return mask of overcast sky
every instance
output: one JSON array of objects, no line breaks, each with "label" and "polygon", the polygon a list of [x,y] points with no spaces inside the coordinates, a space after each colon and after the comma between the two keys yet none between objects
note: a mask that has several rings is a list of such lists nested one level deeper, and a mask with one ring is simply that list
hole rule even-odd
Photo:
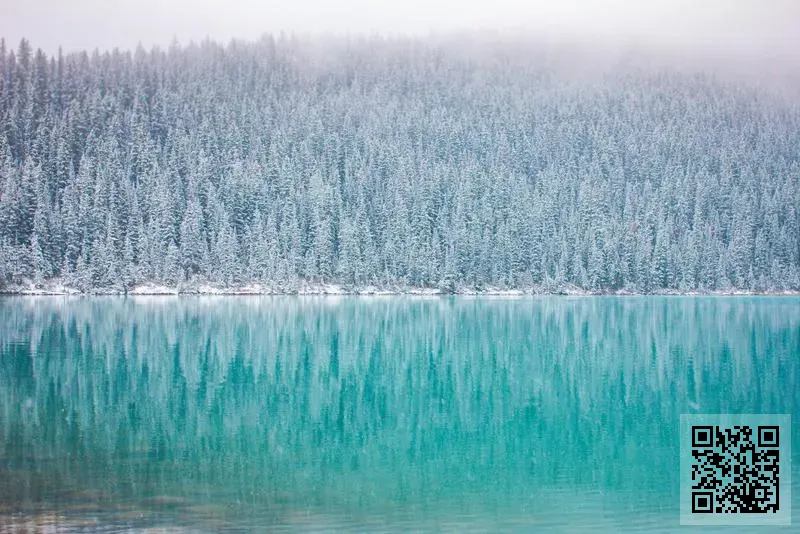
[{"label": "overcast sky", "polygon": [[147,49],[155,44],[165,46],[175,39],[184,44],[208,37],[227,42],[230,38],[255,39],[266,32],[421,34],[469,29],[524,30],[531,33],[633,43],[678,50],[710,50],[743,55],[767,55],[797,58],[800,53],[800,0],[391,0],[0,0],[0,34],[15,48],[21,37],[27,37],[35,46],[53,54],[60,44],[66,51],[85,49],[134,48],[140,41]]}]

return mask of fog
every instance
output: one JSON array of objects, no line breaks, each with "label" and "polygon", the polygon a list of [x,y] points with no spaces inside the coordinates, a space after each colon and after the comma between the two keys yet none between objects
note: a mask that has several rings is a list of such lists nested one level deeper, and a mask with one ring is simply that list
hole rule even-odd
[{"label": "fog", "polygon": [[488,30],[509,31],[547,38],[579,39],[605,44],[619,44],[685,53],[721,53],[745,58],[766,57],[783,62],[797,62],[800,45],[800,2],[792,0],[628,0],[494,0],[490,2],[441,0],[211,0],[0,0],[0,33],[10,46],[15,46],[23,36],[49,53],[55,53],[60,45],[65,51],[101,49],[166,46],[175,40],[183,44],[210,38],[224,42],[233,38],[256,39],[265,33],[422,35],[467,30]]}]

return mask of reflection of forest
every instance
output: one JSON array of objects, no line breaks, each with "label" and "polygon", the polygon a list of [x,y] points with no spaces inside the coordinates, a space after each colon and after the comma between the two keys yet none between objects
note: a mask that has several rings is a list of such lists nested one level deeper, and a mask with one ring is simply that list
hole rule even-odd
[{"label": "reflection of forest", "polygon": [[[87,487],[120,495],[149,492],[210,497],[213,491],[233,499],[339,501],[355,506],[383,498],[402,503],[420,497],[442,501],[458,495],[460,506],[496,499],[498,507],[511,495],[563,484],[619,491],[676,491],[678,417],[681,412],[790,412],[800,404],[796,355],[800,352],[800,321],[797,298],[535,298],[531,299],[258,297],[254,298],[0,299],[0,471],[13,474],[16,490],[6,501],[48,493],[48,485]],[[653,469],[665,471],[662,488],[653,488]]]}]

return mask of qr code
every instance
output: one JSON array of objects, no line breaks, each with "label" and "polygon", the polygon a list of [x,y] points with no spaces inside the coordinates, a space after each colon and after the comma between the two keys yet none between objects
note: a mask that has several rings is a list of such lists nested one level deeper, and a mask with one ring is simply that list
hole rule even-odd
[{"label": "qr code", "polygon": [[681,524],[791,524],[791,470],[788,464],[781,465],[782,458],[788,463],[791,453],[791,416],[774,414],[755,415],[751,414],[719,414],[715,415],[685,414],[681,416]]},{"label": "qr code", "polygon": [[780,431],[779,426],[736,426],[732,428],[724,428],[717,426],[692,426],[692,513],[777,513],[780,506],[780,451],[779,447]]}]

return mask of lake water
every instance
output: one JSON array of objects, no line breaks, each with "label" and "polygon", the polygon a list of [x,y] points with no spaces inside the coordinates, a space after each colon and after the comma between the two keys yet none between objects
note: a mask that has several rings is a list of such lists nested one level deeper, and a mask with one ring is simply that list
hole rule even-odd
[{"label": "lake water", "polygon": [[[163,528],[193,531],[395,531],[510,532],[692,531],[679,525],[679,422],[681,413],[790,413],[800,417],[800,297],[585,297],[474,298],[369,297],[156,297],[116,298],[0,298],[0,529],[111,531]],[[799,531],[800,456],[793,453],[794,525],[767,532]],[[793,425],[793,442],[800,445],[799,426]],[[701,532],[729,532],[727,526]]]}]

